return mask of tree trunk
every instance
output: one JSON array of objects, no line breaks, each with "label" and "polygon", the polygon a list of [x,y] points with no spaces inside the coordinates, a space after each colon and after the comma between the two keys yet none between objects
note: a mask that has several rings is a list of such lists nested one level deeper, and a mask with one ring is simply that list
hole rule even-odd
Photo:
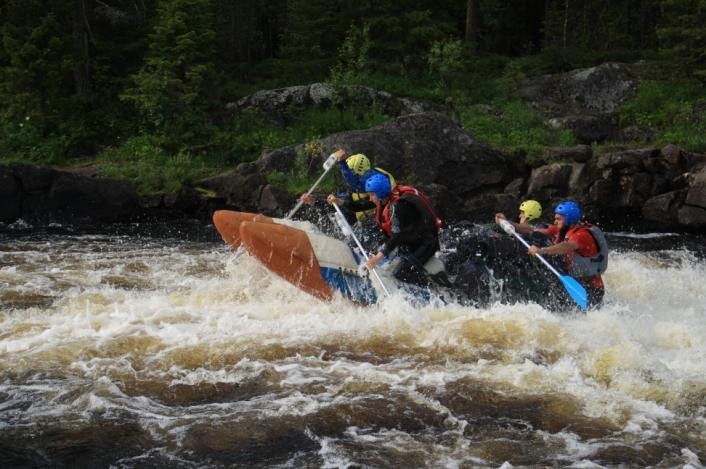
[{"label": "tree trunk", "polygon": [[471,46],[474,51],[477,50],[480,33],[480,19],[479,0],[467,0],[466,8],[465,39]]},{"label": "tree trunk", "polygon": [[88,25],[86,0],[74,0],[72,13],[73,27],[74,53],[74,66],[73,71],[76,95],[81,98],[87,98],[91,95],[92,87],[90,56],[90,30]]},{"label": "tree trunk", "polygon": [[565,7],[563,25],[563,30],[562,39],[563,49],[566,49],[567,45],[568,22],[569,12],[569,0],[565,0]]}]

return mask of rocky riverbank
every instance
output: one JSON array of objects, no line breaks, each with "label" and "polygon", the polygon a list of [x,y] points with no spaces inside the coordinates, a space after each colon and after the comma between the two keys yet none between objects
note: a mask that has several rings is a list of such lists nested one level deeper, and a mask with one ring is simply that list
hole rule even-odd
[{"label": "rocky riverbank", "polygon": [[[295,195],[270,184],[272,172],[287,177],[319,176],[323,159],[338,148],[368,155],[376,165],[390,171],[399,181],[425,190],[447,220],[488,221],[497,210],[514,215],[521,200],[532,197],[548,207],[565,198],[581,201],[588,219],[609,226],[643,229],[702,230],[706,227],[706,155],[688,152],[675,145],[653,146],[633,140],[648,141],[649,128],[619,128],[617,107],[634,93],[637,85],[627,66],[607,63],[597,67],[527,80],[521,89],[522,98],[541,112],[548,125],[572,131],[579,146],[547,148],[543,158],[529,161],[521,154],[510,155],[479,141],[439,106],[394,97],[362,86],[348,92],[363,104],[380,107],[391,120],[370,129],[340,132],[320,139],[316,145],[300,144],[263,152],[256,161],[240,164],[232,170],[182,187],[177,193],[141,196],[129,182],[104,179],[89,171],[78,172],[23,164],[0,165],[0,222],[7,224],[20,220],[35,224],[61,223],[92,224],[140,220],[208,219],[213,210],[225,208],[282,215],[292,207]],[[286,126],[285,116],[297,110],[326,108],[333,105],[335,90],[325,83],[258,92],[228,106],[230,112],[257,112]],[[592,143],[605,142],[600,151]]]},{"label": "rocky riverbank", "polygon": [[[445,217],[451,220],[487,221],[496,210],[514,214],[520,200],[534,198],[549,206],[561,199],[572,198],[581,202],[589,219],[615,226],[634,225],[654,229],[677,229],[698,230],[706,228],[706,158],[702,155],[689,153],[673,145],[635,149],[615,149],[594,155],[590,146],[549,149],[546,160],[529,166],[520,158],[511,156],[477,141],[455,121],[444,114],[429,112],[402,116],[370,129],[338,133],[322,139],[319,153],[307,155],[311,174],[318,174],[324,157],[339,147],[369,155],[377,165],[393,173],[399,180],[426,190]],[[131,183],[106,179],[91,175],[23,164],[13,164],[0,168],[0,196],[3,200],[0,221],[10,223],[20,219],[33,223],[69,222],[85,224],[122,221],[193,217],[207,219],[213,209],[224,208],[262,212],[272,215],[283,215],[293,205],[293,197],[269,184],[266,175],[274,170],[288,174],[304,150],[300,145],[264,152],[258,160],[240,165],[232,171],[196,182],[174,194],[146,197],[138,195]]]}]

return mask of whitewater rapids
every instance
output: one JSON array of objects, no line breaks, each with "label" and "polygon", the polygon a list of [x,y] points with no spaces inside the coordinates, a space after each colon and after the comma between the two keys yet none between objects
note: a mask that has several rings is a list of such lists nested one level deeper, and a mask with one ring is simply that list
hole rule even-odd
[{"label": "whitewater rapids", "polygon": [[639,237],[612,253],[606,282],[606,306],[586,314],[559,315],[534,304],[496,304],[483,309],[439,304],[419,308],[396,296],[373,307],[360,308],[341,298],[324,304],[274,276],[246,254],[232,252],[217,240],[192,241],[171,237],[60,234],[23,236],[0,235],[0,458],[3,467],[58,466],[85,467],[379,467],[646,466],[702,468],[706,460],[706,261],[697,249],[681,247],[674,236],[664,238],[660,249],[641,249]]}]

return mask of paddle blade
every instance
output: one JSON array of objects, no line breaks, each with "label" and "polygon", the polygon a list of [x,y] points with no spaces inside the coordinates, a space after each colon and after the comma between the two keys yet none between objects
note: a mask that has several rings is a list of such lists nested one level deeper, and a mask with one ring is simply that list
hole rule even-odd
[{"label": "paddle blade", "polygon": [[498,222],[501,227],[506,233],[511,235],[515,235],[515,229],[513,225],[511,223],[504,219],[503,219]]},{"label": "paddle blade", "polygon": [[324,170],[327,171],[331,169],[336,163],[337,162],[337,158],[336,153],[333,153],[324,161],[323,166]]},{"label": "paddle blade", "polygon": [[588,309],[588,297],[587,293],[585,289],[577,280],[570,276],[566,275],[561,275],[560,279],[566,290],[578,306],[583,310]]}]

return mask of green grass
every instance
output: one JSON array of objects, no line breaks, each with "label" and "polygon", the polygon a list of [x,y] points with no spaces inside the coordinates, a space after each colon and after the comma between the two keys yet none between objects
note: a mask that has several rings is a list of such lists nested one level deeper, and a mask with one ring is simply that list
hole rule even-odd
[{"label": "green grass", "polygon": [[99,167],[98,171],[101,176],[118,179],[126,179],[134,182],[139,192],[145,194],[164,192],[175,192],[186,182],[208,175],[212,171],[220,168],[209,168],[204,160],[182,151],[175,154],[170,154],[163,150],[158,139],[148,136],[141,136],[128,139],[124,144],[116,148],[109,148],[100,153],[95,162]]},{"label": "green grass", "polygon": [[[209,145],[203,147],[169,151],[169,145],[164,143],[160,138],[148,135],[129,138],[122,144],[103,150],[96,158],[100,175],[107,177],[131,180],[136,184],[139,192],[144,194],[177,191],[182,184],[232,169],[239,163],[257,159],[263,151],[310,142],[315,142],[328,135],[345,130],[371,127],[383,122],[387,118],[375,110],[352,109],[343,113],[335,111],[307,111],[290,117],[290,125],[284,128],[254,114],[247,114],[233,119],[215,135]],[[273,183],[279,187],[291,187],[291,192],[296,192],[299,186],[309,184],[309,178],[291,173],[292,182],[283,183],[284,177],[273,175]]]},{"label": "green grass", "polygon": [[651,126],[657,129],[656,144],[661,145],[669,143],[673,143],[693,152],[706,152],[706,124],[692,116],[693,105],[697,102],[706,100],[706,88],[698,82],[685,82],[649,80],[642,82],[639,86],[637,95],[621,107],[620,112],[621,127],[633,124]]},{"label": "green grass", "polygon": [[[309,190],[320,174],[315,176],[308,177],[297,173],[289,174],[278,171],[267,174],[268,183],[295,195],[302,194]],[[316,188],[316,193],[334,193],[338,187],[342,187],[341,178],[331,177],[327,177]]]},{"label": "green grass", "polygon": [[478,106],[471,106],[463,110],[460,114],[460,119],[463,126],[468,131],[478,140],[508,152],[525,151],[529,159],[537,158],[542,155],[545,147],[554,145],[569,146],[575,144],[575,139],[569,130],[558,131],[550,128],[538,113],[519,100],[506,101],[501,99],[492,102],[493,110],[487,110]]},{"label": "green grass", "polygon": [[[194,132],[201,140],[189,147],[159,136],[139,134],[125,110],[96,112],[96,116],[109,123],[100,128],[114,129],[109,136],[90,129],[90,140],[82,134],[79,126],[68,119],[62,127],[49,127],[30,117],[18,121],[0,120],[0,163],[13,161],[70,166],[80,162],[67,150],[77,143],[87,141],[100,150],[94,158],[80,158],[81,164],[96,164],[102,176],[132,180],[142,194],[177,191],[182,184],[232,169],[240,163],[257,159],[263,151],[294,145],[310,145],[329,135],[346,130],[371,128],[388,120],[378,109],[354,107],[342,112],[331,110],[304,111],[293,109],[284,118],[285,126],[253,113],[242,114],[219,121],[217,126],[208,119],[194,123]],[[448,106],[464,128],[479,141],[513,154],[526,154],[529,161],[542,155],[547,146],[576,144],[571,132],[551,129],[541,115],[513,95],[523,77],[537,67],[542,67],[543,56],[514,59],[489,56],[470,58],[466,70],[441,76],[427,72],[408,73],[403,70],[381,69],[358,76],[356,83],[401,96],[434,101]],[[633,124],[653,126],[657,131],[656,145],[673,143],[693,152],[706,152],[706,136],[704,116],[694,116],[694,103],[706,101],[706,88],[699,83],[658,78],[645,72],[650,78],[640,84],[637,95],[620,108],[621,127]],[[267,176],[271,183],[292,193],[300,193],[308,189],[315,178],[307,176],[303,164],[290,173],[274,173]],[[274,83],[232,84],[226,95],[234,95],[265,88]],[[323,190],[334,190],[336,179],[328,178]]]}]

